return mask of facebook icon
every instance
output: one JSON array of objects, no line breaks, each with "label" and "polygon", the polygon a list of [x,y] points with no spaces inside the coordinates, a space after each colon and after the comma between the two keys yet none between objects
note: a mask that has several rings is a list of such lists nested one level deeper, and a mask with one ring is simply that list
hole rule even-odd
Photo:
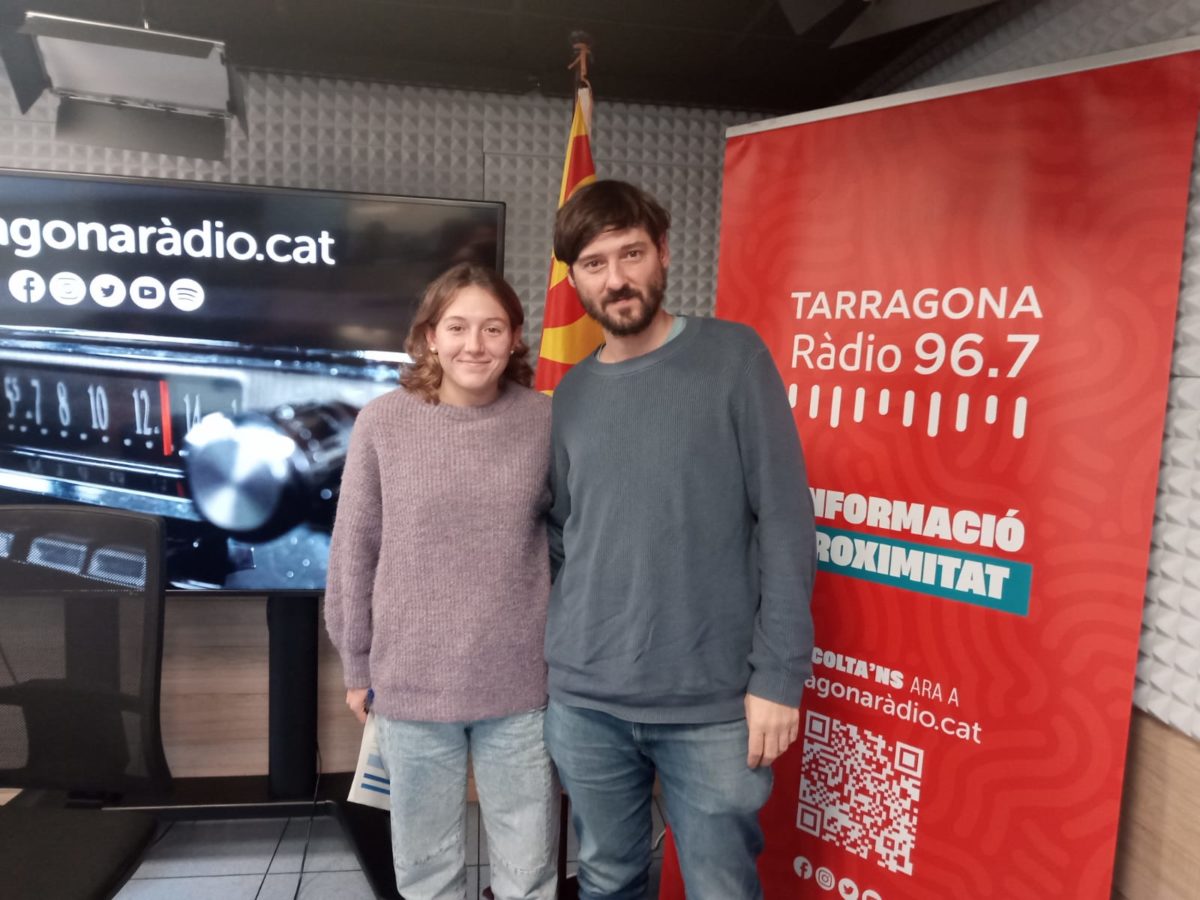
[{"label": "facebook icon", "polygon": [[44,279],[37,273],[30,270],[19,270],[10,276],[8,284],[10,294],[19,302],[29,304],[38,302],[45,295],[46,285]]}]

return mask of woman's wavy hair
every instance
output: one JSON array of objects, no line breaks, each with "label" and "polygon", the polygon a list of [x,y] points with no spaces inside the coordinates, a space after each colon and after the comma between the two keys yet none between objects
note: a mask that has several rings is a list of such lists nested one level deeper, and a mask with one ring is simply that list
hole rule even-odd
[{"label": "woman's wavy hair", "polygon": [[430,351],[428,332],[436,326],[448,307],[463,288],[474,286],[486,291],[498,301],[508,317],[510,326],[517,339],[501,380],[501,390],[510,381],[528,387],[533,383],[533,370],[528,360],[529,349],[522,336],[524,313],[520,300],[511,285],[495,270],[476,263],[464,262],[455,265],[433,280],[426,289],[405,343],[405,350],[413,361],[402,370],[400,381],[405,389],[420,396],[428,403],[435,404],[439,402],[437,393],[442,381],[442,370],[437,355]]}]

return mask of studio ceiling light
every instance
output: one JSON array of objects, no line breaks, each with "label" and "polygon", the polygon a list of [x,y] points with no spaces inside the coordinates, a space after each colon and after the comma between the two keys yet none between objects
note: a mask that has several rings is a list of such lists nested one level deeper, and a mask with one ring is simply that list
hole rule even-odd
[{"label": "studio ceiling light", "polygon": [[245,129],[245,110],[239,76],[229,64],[223,42],[139,28],[28,12],[19,28],[0,35],[0,51],[22,113],[26,112],[47,89],[59,97],[56,135],[61,140],[216,159],[224,158],[226,121],[236,117]]}]

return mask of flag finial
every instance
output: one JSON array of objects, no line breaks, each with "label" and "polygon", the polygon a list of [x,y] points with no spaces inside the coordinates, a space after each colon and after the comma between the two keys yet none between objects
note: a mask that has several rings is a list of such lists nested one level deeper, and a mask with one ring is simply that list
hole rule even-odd
[{"label": "flag finial", "polygon": [[590,83],[588,79],[588,68],[590,59],[592,55],[592,38],[585,32],[579,30],[571,32],[569,39],[575,56],[568,68],[576,70],[576,86],[590,88]]}]

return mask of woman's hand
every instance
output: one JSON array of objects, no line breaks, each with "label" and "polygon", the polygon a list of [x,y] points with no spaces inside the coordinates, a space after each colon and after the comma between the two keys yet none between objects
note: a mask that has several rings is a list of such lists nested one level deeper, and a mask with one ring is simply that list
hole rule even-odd
[{"label": "woman's hand", "polygon": [[362,688],[360,689],[349,689],[346,694],[346,701],[347,705],[354,714],[360,723],[365,725],[367,718],[367,699],[369,688]]}]

